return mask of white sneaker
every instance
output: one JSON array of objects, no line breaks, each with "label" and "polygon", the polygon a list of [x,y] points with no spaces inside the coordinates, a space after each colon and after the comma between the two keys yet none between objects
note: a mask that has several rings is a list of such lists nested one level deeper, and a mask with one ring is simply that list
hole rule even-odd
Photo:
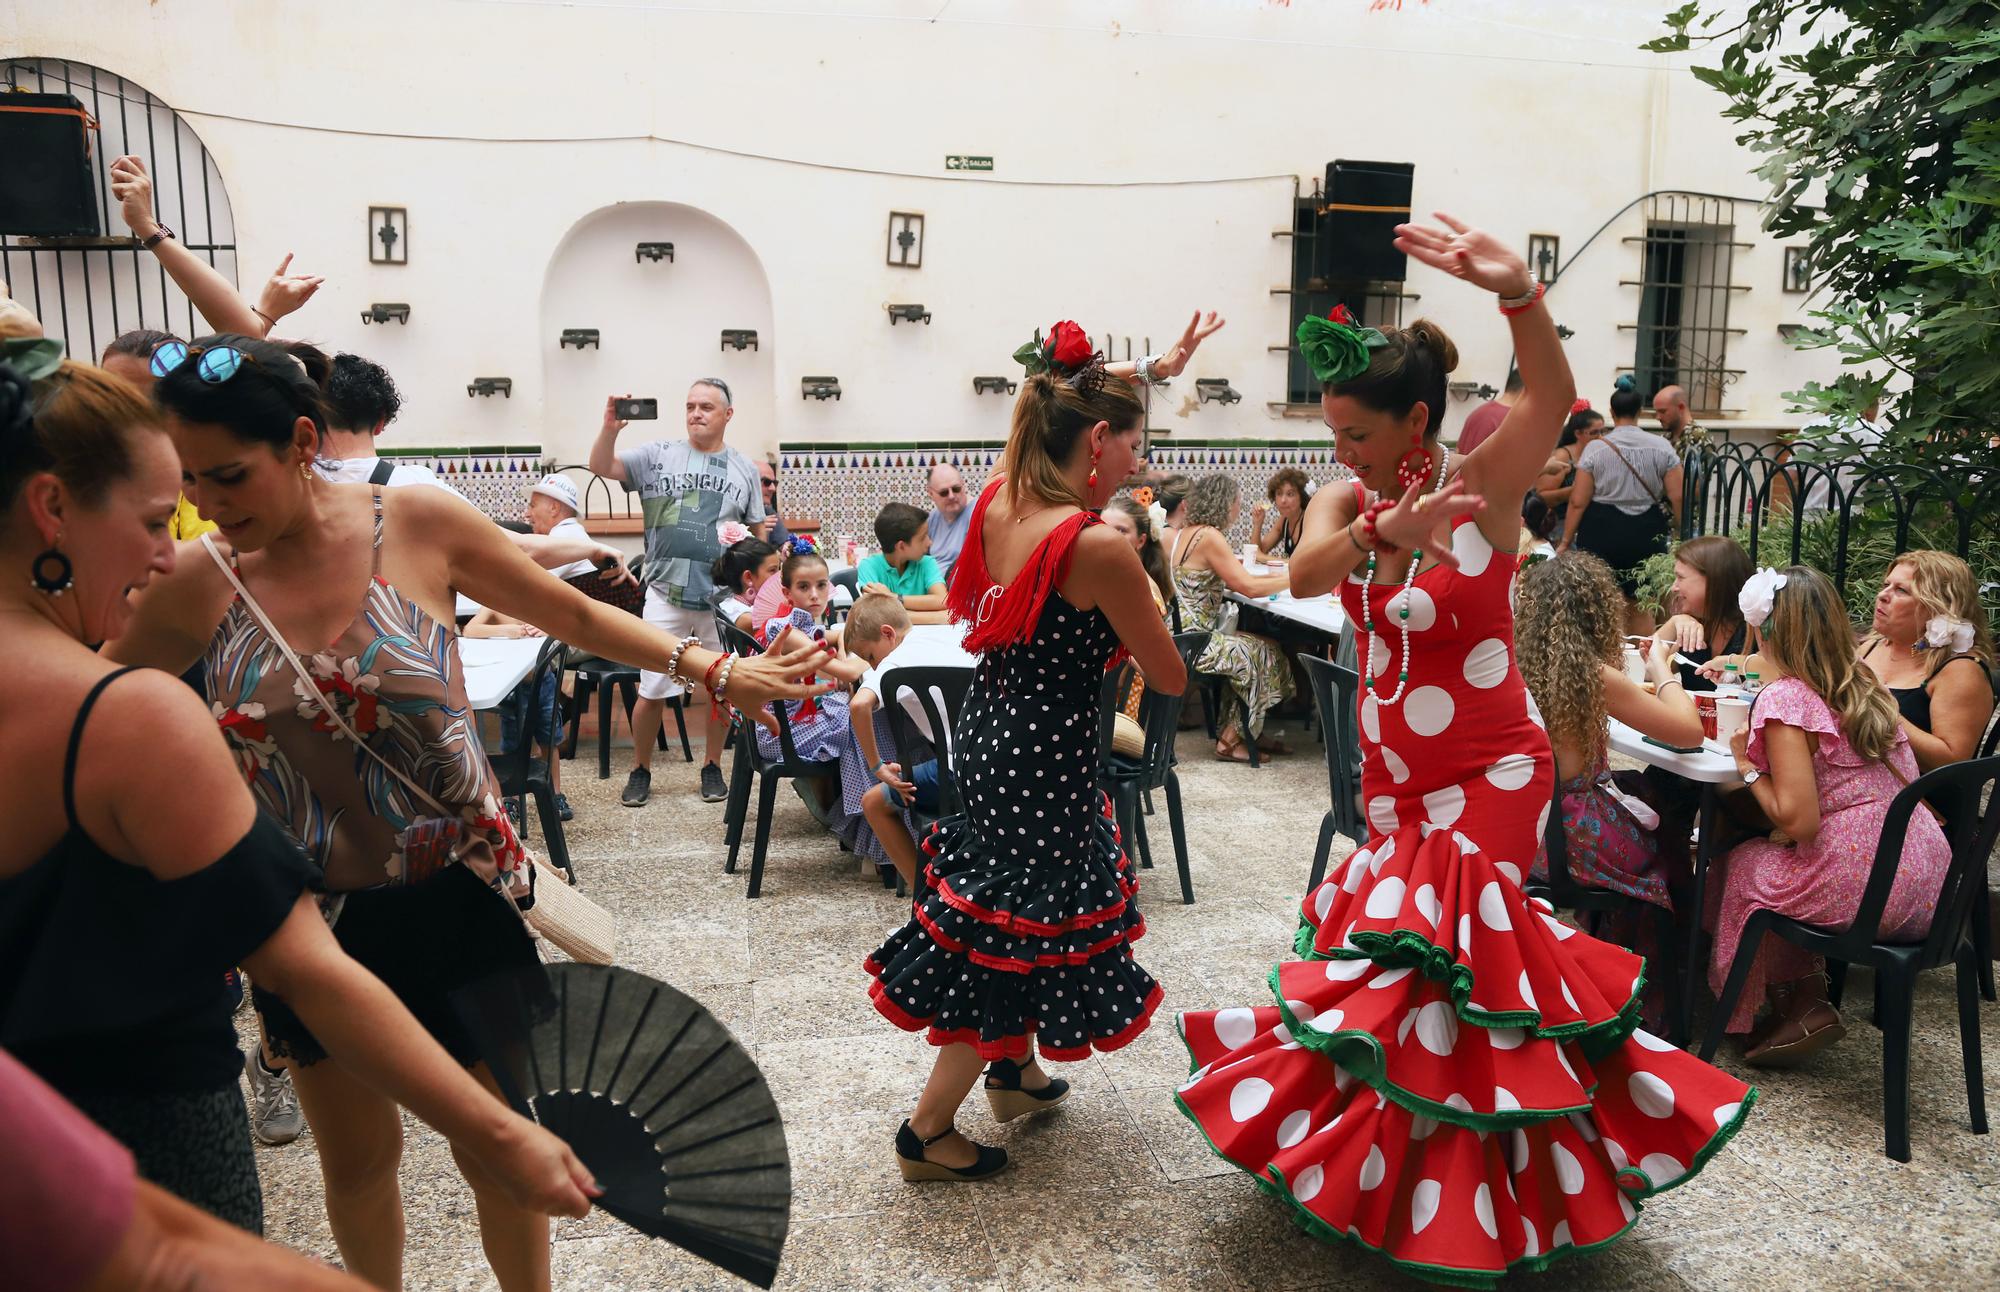
[{"label": "white sneaker", "polygon": [[281,1145],[290,1143],[297,1139],[303,1128],[302,1112],[288,1071],[282,1069],[273,1074],[265,1072],[254,1047],[245,1057],[245,1070],[251,1094],[250,1109],[251,1129],[257,1140],[268,1145]]}]

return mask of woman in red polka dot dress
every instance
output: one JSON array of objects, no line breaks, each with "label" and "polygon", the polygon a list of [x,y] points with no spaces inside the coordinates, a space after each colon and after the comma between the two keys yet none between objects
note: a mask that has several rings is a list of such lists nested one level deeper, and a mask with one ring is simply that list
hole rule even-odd
[{"label": "woman in red polka dot dress", "polygon": [[1303,902],[1297,960],[1276,965],[1269,979],[1275,1005],[1184,1014],[1179,1023],[1197,1069],[1177,1099],[1219,1154],[1269,1183],[1316,1235],[1355,1241],[1425,1278],[1472,1287],[1616,1240],[1635,1222],[1637,1200],[1686,1180],[1739,1128],[1756,1092],[1637,1027],[1643,974],[1641,957],[1578,932],[1520,890],[1552,803],[1551,749],[1514,661],[1511,604],[1515,506],[1552,449],[1574,393],[1555,328],[1521,259],[1490,236],[1440,215],[1446,227],[1399,226],[1399,249],[1501,297],[1526,388],[1499,429],[1468,456],[1452,456],[1436,439],[1455,346],[1428,320],[1384,333],[1355,326],[1342,310],[1300,326],[1300,344],[1324,385],[1323,410],[1356,484],[1319,491],[1290,570],[1295,595],[1339,591],[1360,632],[1366,845]]}]

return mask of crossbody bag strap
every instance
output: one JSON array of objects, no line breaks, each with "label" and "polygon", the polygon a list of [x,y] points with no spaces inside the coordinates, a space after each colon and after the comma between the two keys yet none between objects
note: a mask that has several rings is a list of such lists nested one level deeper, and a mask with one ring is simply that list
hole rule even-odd
[{"label": "crossbody bag strap", "polygon": [[[1600,440],[1641,484],[1645,485],[1645,477],[1636,470],[1617,447],[1607,436]],[[1660,492],[1652,497],[1652,501],[1655,506],[1662,505],[1665,501],[1664,480]],[[1649,495],[1653,495],[1651,488],[1647,487]]]},{"label": "crossbody bag strap", "polygon": [[328,701],[306,668],[245,585],[238,574],[215,545],[210,534],[203,534],[200,541],[266,635],[276,645],[305,687],[310,702],[364,752],[378,763],[415,795],[425,806],[440,817],[456,818],[457,814],[446,809],[428,791],[361,739],[350,724]]}]

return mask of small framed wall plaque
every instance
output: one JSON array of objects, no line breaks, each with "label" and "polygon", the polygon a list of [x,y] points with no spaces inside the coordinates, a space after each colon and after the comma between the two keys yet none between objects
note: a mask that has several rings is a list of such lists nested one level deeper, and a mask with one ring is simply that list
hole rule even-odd
[{"label": "small framed wall plaque", "polygon": [[406,264],[408,252],[407,209],[398,207],[374,206],[369,208],[369,261],[376,264]]},{"label": "small framed wall plaque", "polygon": [[891,211],[889,219],[886,263],[892,267],[920,268],[922,259],[924,219],[923,214]]}]

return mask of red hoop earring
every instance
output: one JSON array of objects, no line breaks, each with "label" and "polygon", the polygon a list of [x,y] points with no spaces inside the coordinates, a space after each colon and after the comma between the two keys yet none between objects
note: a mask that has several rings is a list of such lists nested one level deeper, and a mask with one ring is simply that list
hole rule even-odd
[{"label": "red hoop earring", "polygon": [[1091,469],[1087,481],[1088,487],[1095,488],[1098,483],[1098,476],[1097,465],[1102,452],[1101,448],[1093,451],[1091,462]]},{"label": "red hoop earring", "polygon": [[1396,470],[1398,481],[1406,491],[1416,487],[1429,478],[1433,462],[1428,450],[1419,444],[1400,457]]}]

